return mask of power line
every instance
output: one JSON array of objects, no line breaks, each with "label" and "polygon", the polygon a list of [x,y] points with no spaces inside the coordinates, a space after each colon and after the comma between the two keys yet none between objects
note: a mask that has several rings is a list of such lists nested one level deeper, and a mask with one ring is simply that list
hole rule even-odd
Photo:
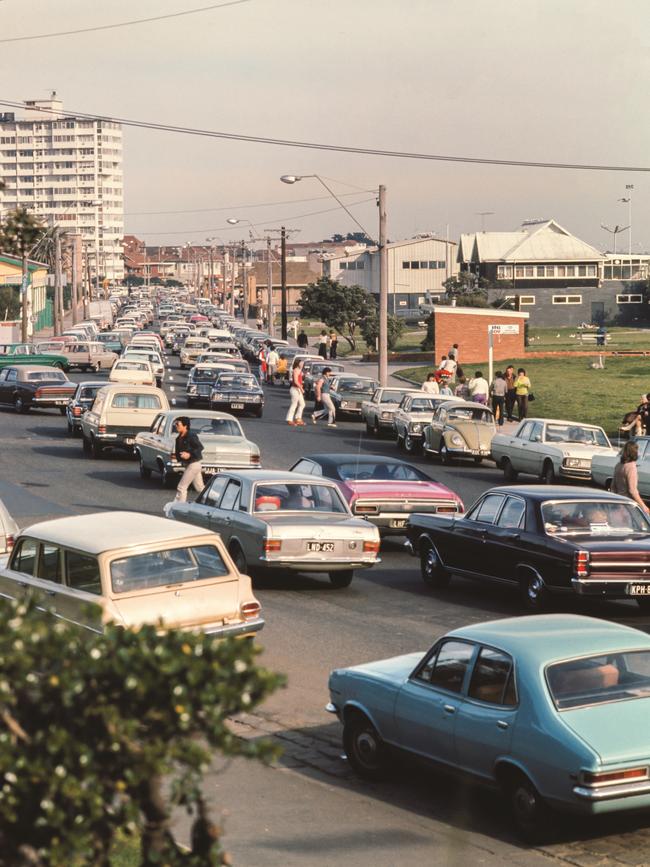
[{"label": "power line", "polygon": [[[604,164],[587,164],[524,160],[517,160],[410,152],[312,142],[224,132],[116,117],[72,111],[66,112],[66,116],[120,124],[126,126],[195,136],[280,146],[293,148],[417,160],[501,166],[590,171],[650,173],[650,166],[628,166]],[[0,100],[0,105],[16,108],[25,108],[25,103],[7,100]],[[30,105],[29,110],[57,114],[61,113],[53,109]]]},{"label": "power line", "polygon": [[[266,207],[288,204],[293,204],[324,200],[328,200],[332,197],[328,195],[300,199],[284,200],[274,202],[254,203],[223,206],[216,208],[191,209],[181,210],[157,211],[125,212],[124,216],[135,217],[133,216],[170,215],[196,213],[223,212]],[[340,197],[349,197],[358,195],[358,192],[340,193]],[[374,191],[358,188],[360,192],[372,192]]]},{"label": "power line", "polygon": [[211,11],[216,9],[239,5],[250,2],[252,0],[228,0],[228,1],[203,7],[140,19],[136,19],[117,23],[57,32],[5,38],[0,38],[0,43],[20,42],[61,37],[108,30],[143,24]]}]

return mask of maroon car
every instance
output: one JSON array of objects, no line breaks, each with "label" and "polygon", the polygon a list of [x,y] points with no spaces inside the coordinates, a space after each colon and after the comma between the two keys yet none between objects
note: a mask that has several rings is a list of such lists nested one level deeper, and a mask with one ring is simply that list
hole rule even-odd
[{"label": "maroon car", "polygon": [[16,411],[22,413],[28,412],[32,408],[58,408],[61,414],[65,414],[68,403],[76,391],[76,383],[70,381],[63,372],[50,366],[30,365],[17,365],[0,369],[0,404],[13,406]]}]

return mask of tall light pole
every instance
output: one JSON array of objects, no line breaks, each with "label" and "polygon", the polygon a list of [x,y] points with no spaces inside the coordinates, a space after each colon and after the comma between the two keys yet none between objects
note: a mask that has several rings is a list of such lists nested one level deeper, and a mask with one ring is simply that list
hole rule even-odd
[{"label": "tall light pole", "polygon": [[481,217],[481,233],[485,232],[485,217],[490,216],[495,214],[495,212],[489,211],[482,211],[480,212],[476,212],[476,216],[477,215]]},{"label": "tall light pole", "polygon": [[[242,284],[243,306],[243,315],[246,323],[248,319],[248,314],[249,302],[247,281],[245,256],[245,243],[242,239],[241,245],[242,251]],[[231,217],[227,219],[227,223],[234,226],[240,223],[245,223],[249,225],[249,234],[252,241],[253,239],[253,230],[258,237],[260,233],[254,223],[248,219]],[[233,302],[233,311],[234,309],[234,300]]]},{"label": "tall light pole", "polygon": [[[379,335],[378,358],[378,378],[381,386],[386,386],[388,377],[388,278],[386,189],[385,185],[380,185],[377,191],[378,198],[377,202],[379,213],[379,236],[377,245],[379,257]],[[366,236],[371,237],[365,228],[357,219],[328,185],[318,174],[300,175],[283,175],[280,179],[283,183],[292,184],[307,178],[313,178],[319,181],[340,206],[361,229]]]},{"label": "tall light pole", "polygon": [[613,235],[613,242],[614,246],[613,250],[613,254],[616,255],[617,251],[617,235],[625,231],[631,227],[629,226],[624,226],[616,225],[613,227],[609,227],[601,223],[601,228]]},{"label": "tall light pole", "polygon": [[632,192],[634,189],[634,184],[626,184],[624,188],[628,191],[626,196],[619,199],[618,201],[628,204],[629,240],[629,279],[632,280]]}]

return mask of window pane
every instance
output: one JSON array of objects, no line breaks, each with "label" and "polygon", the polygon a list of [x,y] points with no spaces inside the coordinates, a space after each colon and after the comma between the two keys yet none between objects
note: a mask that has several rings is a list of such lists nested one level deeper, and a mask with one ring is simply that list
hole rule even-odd
[{"label": "window pane", "polygon": [[521,526],[523,517],[525,512],[525,504],[521,500],[512,497],[508,497],[499,517],[498,524],[500,527],[511,528],[518,528]]},{"label": "window pane", "polygon": [[474,519],[480,521],[488,523],[493,523],[496,515],[504,499],[503,495],[491,494],[486,496],[482,502]]},{"label": "window pane", "polygon": [[581,276],[586,276],[586,266],[578,266],[578,275]]},{"label": "window pane", "polygon": [[66,567],[67,585],[72,588],[90,593],[101,594],[101,585],[99,567],[96,558],[71,551],[66,552],[66,553]]},{"label": "window pane", "polygon": [[410,265],[411,269],[419,269],[419,261],[411,261]]},{"label": "window pane", "polygon": [[499,651],[487,648],[482,648],[473,670],[468,695],[472,698],[494,704],[504,704],[504,694],[512,665],[511,658],[506,654]]},{"label": "window pane", "polygon": [[11,568],[29,575],[34,575],[35,570],[36,554],[37,546],[35,541],[31,539],[23,539],[19,544],[17,551],[12,560]]},{"label": "window pane", "polygon": [[113,593],[122,593],[200,580],[229,574],[215,546],[196,546],[158,551],[118,559],[112,562],[110,567]]},{"label": "window pane", "polygon": [[47,580],[61,583],[60,552],[58,546],[43,544],[41,548],[41,555],[39,560],[38,573],[38,577]]},{"label": "window pane", "polygon": [[474,646],[468,643],[453,641],[447,641],[442,645],[430,674],[430,684],[458,693],[461,691],[466,673],[474,652]]},{"label": "window pane", "polygon": [[238,499],[240,491],[240,484],[230,480],[220,504],[220,508],[227,510],[233,509]]},{"label": "window pane", "polygon": [[402,264],[402,268],[405,269],[410,269],[410,262],[408,261],[403,261]]},{"label": "window pane", "polygon": [[428,264],[428,268],[431,269],[436,269],[438,265],[437,261],[433,260],[435,261],[429,261]]},{"label": "window pane", "polygon": [[428,259],[427,261],[420,261],[420,269],[428,269],[429,265]]}]

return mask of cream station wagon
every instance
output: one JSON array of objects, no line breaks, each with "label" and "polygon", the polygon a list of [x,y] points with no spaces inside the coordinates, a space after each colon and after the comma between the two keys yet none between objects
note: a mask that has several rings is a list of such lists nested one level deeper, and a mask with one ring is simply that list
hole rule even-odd
[{"label": "cream station wagon", "polygon": [[38,607],[51,613],[53,617],[95,632],[101,632],[109,621],[128,628],[161,623],[161,627],[194,630],[219,637],[252,635],[263,627],[260,604],[252,593],[251,579],[238,571],[219,537],[208,530],[140,513],[115,511],[56,519],[34,524],[19,533],[7,567],[0,570],[0,598],[33,599]]}]

